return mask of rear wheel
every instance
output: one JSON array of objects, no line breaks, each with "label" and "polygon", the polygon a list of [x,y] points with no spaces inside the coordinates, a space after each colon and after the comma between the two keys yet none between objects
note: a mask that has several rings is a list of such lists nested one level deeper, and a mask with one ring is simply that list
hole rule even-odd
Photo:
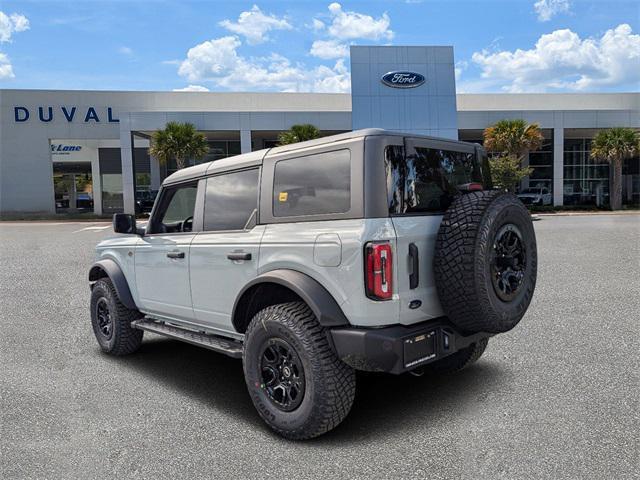
[{"label": "rear wheel", "polygon": [[355,371],[339,360],[329,345],[326,334],[307,305],[302,302],[291,302],[267,307],[256,314],[246,331],[243,361],[246,383],[252,400],[261,417],[276,432],[289,439],[306,439],[318,436],[336,427],[349,414],[355,395]]},{"label": "rear wheel", "polygon": [[132,353],[138,349],[142,341],[143,331],[131,327],[131,322],[141,317],[140,312],[127,308],[120,300],[110,279],[105,277],[98,280],[93,287],[91,294],[91,319],[94,333],[100,347],[104,352],[114,355],[124,355]]}]

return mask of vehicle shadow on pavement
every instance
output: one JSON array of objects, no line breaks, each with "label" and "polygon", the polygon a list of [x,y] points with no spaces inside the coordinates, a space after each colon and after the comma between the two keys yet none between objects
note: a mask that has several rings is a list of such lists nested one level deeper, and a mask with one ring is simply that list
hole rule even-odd
[{"label": "vehicle shadow on pavement", "polygon": [[348,444],[374,438],[381,438],[397,434],[410,435],[414,430],[422,435],[433,425],[437,430],[444,423],[449,423],[472,414],[471,410],[478,404],[485,402],[493,391],[505,390],[504,383],[509,383],[509,374],[497,363],[481,359],[478,363],[456,374],[446,375],[426,374],[418,378],[410,374],[397,375],[358,372],[356,396],[351,412],[338,428],[315,440],[315,442],[336,445],[343,443]]},{"label": "vehicle shadow on pavement", "polygon": [[261,420],[255,411],[246,389],[241,361],[209,350],[182,342],[146,334],[140,349],[134,354],[116,360],[120,362],[125,361],[125,366],[136,370],[174,391],[201,402],[203,406],[226,412],[261,427]]},{"label": "vehicle shadow on pavement", "polygon": [[[462,372],[450,376],[425,375],[419,378],[408,374],[398,376],[387,374],[358,373],[356,398],[351,412],[342,424],[328,434],[311,441],[315,444],[329,443],[333,444],[350,443],[372,437],[383,437],[400,432],[410,433],[413,428],[424,432],[425,425],[440,423],[450,418],[458,418],[469,406],[483,401],[491,392],[504,388],[503,384],[509,382],[509,374],[497,363],[481,359],[477,364]],[[245,385],[241,361],[198,347],[181,342],[162,338],[145,339],[138,353],[127,357],[125,365],[152,377],[161,384],[192,398],[211,408],[224,411],[264,431],[269,431],[253,407]]]}]

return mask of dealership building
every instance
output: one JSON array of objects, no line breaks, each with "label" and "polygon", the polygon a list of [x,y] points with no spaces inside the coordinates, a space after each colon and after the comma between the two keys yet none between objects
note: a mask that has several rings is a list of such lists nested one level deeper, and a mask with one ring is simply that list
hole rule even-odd
[{"label": "dealership building", "polygon": [[[325,135],[371,127],[482,143],[482,130],[502,119],[522,119],[539,124],[545,139],[542,148],[529,154],[525,161],[534,171],[521,187],[535,187],[548,190],[554,205],[602,205],[609,202],[609,166],[589,158],[590,141],[599,130],[620,126],[640,129],[640,93],[575,94],[456,94],[453,47],[351,47],[351,94],[291,93],[148,92],[39,90],[0,90],[0,214],[35,212],[61,213],[89,211],[99,214],[133,211],[152,199],[163,179],[175,169],[174,164],[160,164],[147,153],[151,134],[171,121],[190,122],[207,137],[210,148],[207,158],[198,161],[210,161],[276,145],[279,133],[295,124],[311,123]],[[638,204],[640,200],[640,159],[627,160],[623,167],[623,204]]]}]

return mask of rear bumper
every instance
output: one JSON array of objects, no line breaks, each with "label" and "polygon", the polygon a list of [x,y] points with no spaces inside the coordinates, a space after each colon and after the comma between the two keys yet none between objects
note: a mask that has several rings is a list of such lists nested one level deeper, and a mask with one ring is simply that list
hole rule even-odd
[{"label": "rear bumper", "polygon": [[355,369],[400,374],[428,364],[451,354],[491,335],[487,333],[480,333],[464,336],[447,319],[443,317],[408,326],[398,325],[380,328],[333,328],[330,332],[337,355],[343,361]]}]

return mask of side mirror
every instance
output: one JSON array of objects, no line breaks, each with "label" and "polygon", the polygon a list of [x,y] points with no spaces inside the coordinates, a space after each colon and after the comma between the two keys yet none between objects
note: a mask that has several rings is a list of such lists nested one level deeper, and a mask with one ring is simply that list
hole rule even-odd
[{"label": "side mirror", "polygon": [[130,234],[143,235],[144,233],[143,229],[138,229],[136,225],[136,219],[134,215],[130,214],[120,213],[116,213],[113,217],[113,229],[115,233]]}]

